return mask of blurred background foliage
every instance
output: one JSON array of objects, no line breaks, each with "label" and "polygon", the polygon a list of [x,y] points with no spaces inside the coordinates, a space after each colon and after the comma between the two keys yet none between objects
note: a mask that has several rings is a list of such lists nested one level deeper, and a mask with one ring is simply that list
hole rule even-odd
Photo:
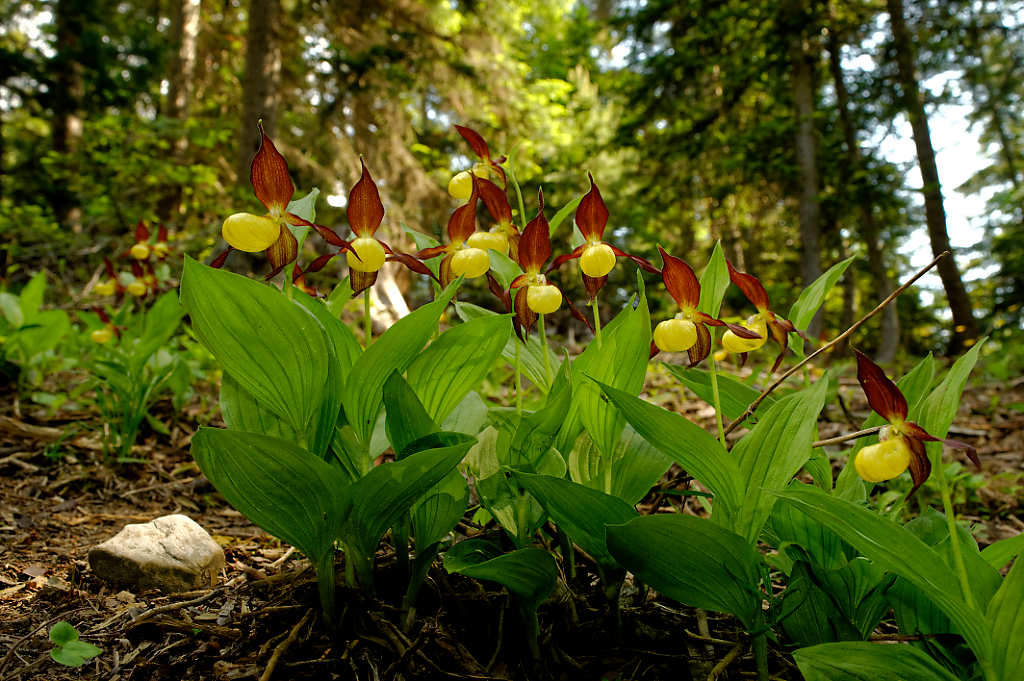
[{"label": "blurred background foliage", "polygon": [[[777,310],[786,311],[800,285],[848,255],[860,256],[812,332],[832,336],[873,306],[912,270],[905,245],[916,231],[922,249],[939,248],[947,230],[927,201],[936,184],[908,178],[935,150],[913,127],[918,158],[901,166],[885,152],[899,120],[926,121],[951,103],[965,106],[990,162],[961,189],[988,201],[988,217],[975,246],[959,251],[935,296],[906,295],[899,300],[899,320],[881,315],[856,342],[890,361],[897,351],[958,351],[983,333],[1018,338],[1024,291],[1024,194],[1019,150],[1024,132],[1024,11],[1011,0],[715,0],[370,0],[342,3],[312,0],[0,0],[0,275],[6,288],[19,289],[38,271],[47,270],[58,306],[73,305],[102,273],[102,260],[124,251],[137,221],[168,226],[177,248],[208,260],[223,249],[218,227],[226,214],[261,210],[247,182],[260,117],[288,160],[300,195],[319,187],[318,221],[346,233],[344,203],[363,156],[380,187],[388,211],[383,236],[398,248],[413,249],[403,226],[440,236],[455,203],[444,191],[449,178],[475,161],[452,124],[467,124],[482,133],[495,153],[511,156],[530,218],[541,185],[550,213],[584,192],[592,171],[610,208],[609,240],[655,261],[658,243],[701,268],[719,239],[732,262],[764,280]],[[633,288],[631,268],[619,267],[606,294],[623,299]],[[410,298],[427,295],[427,287],[398,272],[391,274]],[[561,276],[572,298],[584,297],[573,268]],[[726,311],[739,317],[749,312],[739,292],[732,292]],[[326,289],[343,274],[338,263],[313,282]],[[238,257],[229,267],[260,271],[265,261]],[[554,236],[556,252],[569,249],[568,222]],[[654,296],[655,305],[669,310],[668,296]],[[306,260],[324,244],[310,239]],[[957,297],[957,280],[970,298]]]}]

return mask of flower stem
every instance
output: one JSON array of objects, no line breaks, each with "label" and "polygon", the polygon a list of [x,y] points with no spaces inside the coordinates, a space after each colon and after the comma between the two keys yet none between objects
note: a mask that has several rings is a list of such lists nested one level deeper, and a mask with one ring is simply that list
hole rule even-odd
[{"label": "flower stem", "polygon": [[960,582],[963,597],[968,607],[974,609],[976,606],[967,573],[959,538],[957,524],[954,516],[950,491],[940,456],[934,467],[939,487],[948,530],[950,537],[950,546],[953,554],[954,566]]},{"label": "flower stem", "polygon": [[593,309],[593,315],[595,336],[598,348],[602,348],[602,335],[597,296],[596,296],[591,300],[590,305]]},{"label": "flower stem", "polygon": [[[727,448],[726,434],[724,428],[720,394],[718,385],[716,364],[713,352],[708,356],[709,362],[709,372],[716,418],[716,424],[720,440],[723,448]],[[712,348],[714,345],[714,339],[715,335],[712,331]]]},{"label": "flower stem", "polygon": [[522,415],[522,379],[520,347],[521,343],[517,338],[514,338],[515,344],[514,373],[516,410],[518,414]]},{"label": "flower stem", "polygon": [[538,332],[541,342],[548,390],[552,383],[552,376],[550,362],[550,356],[545,329],[545,314],[538,314]]},{"label": "flower stem", "polygon": [[364,292],[364,348],[368,348],[372,339],[372,326],[371,309],[370,290],[368,287]]}]

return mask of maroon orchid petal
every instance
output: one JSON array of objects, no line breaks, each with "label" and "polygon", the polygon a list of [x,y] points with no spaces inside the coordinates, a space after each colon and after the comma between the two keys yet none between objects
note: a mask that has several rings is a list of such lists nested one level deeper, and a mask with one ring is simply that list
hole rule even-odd
[{"label": "maroon orchid petal", "polygon": [[490,153],[488,145],[480,134],[470,128],[456,124],[455,127],[457,131],[467,142],[473,150],[476,155],[482,159],[490,161]]},{"label": "maroon orchid petal", "polygon": [[341,248],[342,252],[350,250],[350,246],[349,242],[342,238],[333,230],[325,226],[317,224],[313,224],[312,227],[328,244]]},{"label": "maroon orchid petal", "polygon": [[724,322],[698,310],[694,310],[691,314],[694,322],[719,327],[727,325]]},{"label": "maroon orchid petal", "polygon": [[528,223],[520,238],[519,249],[519,263],[524,271],[540,271],[544,264],[551,256],[551,249],[549,225],[543,213],[544,204],[542,191],[539,191],[538,199],[539,203],[538,213],[536,217]]},{"label": "maroon orchid petal", "polygon": [[166,226],[162,225],[158,226],[157,239],[157,243],[166,243],[168,240],[168,230]]},{"label": "maroon orchid petal", "polygon": [[748,356],[749,353],[743,352],[745,353],[739,353],[740,362],[739,367],[739,368],[743,368],[747,362]]},{"label": "maroon orchid petal", "polygon": [[595,330],[590,320],[581,313],[567,296],[556,285],[556,289],[558,289],[572,316],[585,324],[593,334]]},{"label": "maroon orchid petal", "polygon": [[549,272],[559,267],[570,260],[575,259],[580,257],[585,246],[581,245],[568,254],[563,254],[556,257],[546,271]]},{"label": "maroon orchid petal", "polygon": [[700,295],[700,284],[693,270],[686,262],[667,253],[660,245],[658,248],[664,263],[661,274],[667,290],[681,309],[695,309],[699,303]]},{"label": "maroon orchid petal", "polygon": [[104,308],[97,306],[93,306],[92,309],[93,311],[99,318],[104,324],[110,324],[111,320],[108,314]]},{"label": "maroon orchid petal", "polygon": [[138,243],[147,242],[150,238],[150,232],[141,219],[137,224],[135,230],[135,241]]},{"label": "maroon orchid petal", "polygon": [[788,348],[783,344],[782,347],[774,362],[770,371],[771,374],[777,371],[783,360],[786,354]]},{"label": "maroon orchid petal", "polygon": [[660,274],[662,270],[660,270],[650,262],[644,258],[625,252],[618,248],[609,244],[605,244],[609,246],[615,255],[626,258],[630,260],[646,271],[652,274]]},{"label": "maroon orchid petal", "polygon": [[432,278],[437,279],[431,270],[413,255],[397,251],[393,251],[385,257],[387,261],[399,262],[407,268],[416,273],[426,275]]},{"label": "maroon orchid petal", "polygon": [[968,444],[957,440],[939,438],[931,435],[918,424],[910,421],[906,421],[899,428],[907,438],[928,442],[940,442],[951,448],[963,451],[977,468],[980,469],[981,465],[975,448]]},{"label": "maroon orchid petal", "polygon": [[223,267],[228,256],[235,248],[228,246],[228,248],[220,254],[210,263],[210,267],[215,269],[219,269]]},{"label": "maroon orchid petal", "polygon": [[371,176],[364,161],[360,159],[362,170],[360,179],[350,191],[346,212],[350,227],[355,234],[360,237],[372,236],[378,229],[383,219],[385,211],[381,201],[378,189]]},{"label": "maroon orchid petal", "polygon": [[911,453],[909,465],[909,471],[911,475],[913,484],[912,488],[905,499],[909,499],[926,480],[929,476],[932,468],[930,460],[926,453],[924,442],[915,438],[903,437]]},{"label": "maroon orchid petal", "polygon": [[517,289],[527,285],[529,279],[526,274],[521,274],[513,279],[509,286],[510,290]]},{"label": "maroon orchid petal", "polygon": [[519,242],[521,238],[521,234],[513,228],[507,236],[509,247],[509,258],[518,263]]},{"label": "maroon orchid petal", "polygon": [[908,414],[908,406],[905,398],[895,383],[889,379],[881,368],[860,351],[854,349],[857,360],[858,370],[858,379],[872,409],[887,420],[891,422],[901,422],[905,420]]},{"label": "maroon orchid petal", "polygon": [[449,253],[444,257],[439,265],[439,282],[442,287],[445,288],[456,278],[453,274],[451,268],[451,261],[453,256]]},{"label": "maroon orchid petal", "polygon": [[418,251],[415,255],[418,259],[425,260],[433,258],[448,252],[448,245],[438,245],[440,246],[429,247]]},{"label": "maroon orchid petal", "polygon": [[145,273],[141,263],[137,260],[133,260],[131,264],[131,269],[133,276],[137,279],[141,279],[144,277]]},{"label": "maroon orchid petal", "polygon": [[500,163],[505,161],[505,157],[502,157],[497,161],[492,160],[490,164],[491,170],[500,178],[502,187],[507,187],[507,180],[505,172]]},{"label": "maroon orchid petal", "polygon": [[660,351],[660,350],[652,339],[650,346],[649,353],[649,360],[654,358]]},{"label": "maroon orchid petal", "polygon": [[525,286],[518,289],[515,295],[515,317],[522,330],[520,337],[524,342],[537,318],[537,314],[530,310],[527,303],[527,299],[528,287]]},{"label": "maroon orchid petal", "polygon": [[750,339],[750,340],[763,338],[762,336],[756,332],[741,325],[733,323],[722,323],[736,335],[741,338]]},{"label": "maroon orchid petal", "polygon": [[294,192],[294,186],[290,177],[287,163],[284,158],[277,150],[270,138],[265,133],[261,120],[258,124],[261,139],[260,147],[252,161],[250,169],[250,177],[255,195],[268,210],[276,208],[283,213]]},{"label": "maroon orchid petal", "polygon": [[589,301],[593,301],[604,286],[606,284],[608,276],[594,277],[581,273],[581,275],[585,289],[589,297]]},{"label": "maroon orchid petal", "polygon": [[759,310],[764,310],[770,308],[769,298],[767,292],[757,278],[752,275],[741,272],[737,270],[727,261],[730,279],[744,294],[751,303]]},{"label": "maroon orchid petal", "polygon": [[118,281],[118,277],[116,271],[113,266],[109,258],[104,258],[104,267],[107,274],[110,278],[116,282]]},{"label": "maroon orchid petal", "polygon": [[512,300],[508,292],[503,289],[495,277],[488,271],[486,275],[489,291],[503,304],[506,311],[510,313],[513,311]]},{"label": "maroon orchid petal", "polygon": [[474,187],[474,191],[478,191],[481,200],[496,223],[505,228],[512,225],[512,210],[505,192],[489,180],[477,177],[476,174],[472,175]]},{"label": "maroon orchid petal", "polygon": [[287,212],[284,217],[288,223],[294,226],[298,226],[313,227],[313,223],[312,223],[301,217],[293,213]]},{"label": "maroon orchid petal", "polygon": [[592,175],[588,173],[591,188],[578,205],[575,218],[577,226],[584,237],[588,241],[601,241],[609,216],[609,212],[593,179]]},{"label": "maroon orchid petal", "polygon": [[312,261],[305,271],[306,274],[319,272],[321,270],[338,254],[326,254],[318,257]]},{"label": "maroon orchid petal", "polygon": [[377,279],[378,271],[366,272],[350,269],[350,283],[352,287],[353,295],[357,295],[373,285]]},{"label": "maroon orchid petal", "polygon": [[472,191],[467,203],[454,211],[449,220],[447,230],[450,244],[460,245],[476,230],[476,210],[479,197],[478,184],[474,181]]},{"label": "maroon orchid petal", "polygon": [[281,270],[290,263],[296,260],[298,253],[298,242],[296,238],[288,228],[282,225],[280,236],[265,252],[274,270],[268,279]]},{"label": "maroon orchid petal", "polygon": [[689,367],[694,367],[706,358],[710,354],[712,343],[710,331],[702,324],[695,324],[697,335],[697,339],[695,344],[688,350],[689,362]]}]

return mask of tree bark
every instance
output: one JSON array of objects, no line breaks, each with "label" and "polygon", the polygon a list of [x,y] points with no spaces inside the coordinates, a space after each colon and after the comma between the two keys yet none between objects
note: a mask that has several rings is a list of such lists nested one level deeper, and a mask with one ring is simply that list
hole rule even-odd
[{"label": "tree bark", "polygon": [[[174,0],[172,10],[171,40],[176,49],[169,66],[168,79],[169,86],[166,107],[167,116],[183,123],[190,116],[195,83],[198,38],[201,14],[201,0]],[[158,208],[159,215],[162,220],[170,220],[180,212],[182,192],[181,187],[175,187],[168,190],[167,195],[161,198]],[[174,141],[173,154],[184,163],[188,149],[188,139],[183,126]]]},{"label": "tree bark", "polygon": [[[82,99],[84,95],[83,69],[79,56],[80,49],[79,40],[85,28],[86,12],[89,2],[84,5],[77,0],[57,0],[54,11],[56,42],[56,52],[52,62],[55,85],[52,94],[51,146],[53,150],[67,159],[64,168],[70,174],[75,171],[70,164],[70,156],[82,135],[83,125],[81,114]],[[66,180],[62,178],[55,182],[50,192],[50,201],[56,221],[64,227],[76,232],[81,230],[81,210],[77,197],[67,186]]]},{"label": "tree bark", "polygon": [[278,0],[250,0],[249,7],[245,71],[243,79],[242,110],[239,134],[239,142],[236,147],[239,151],[236,168],[239,180],[243,181],[249,177],[249,169],[252,158],[259,145],[259,139],[256,129],[257,121],[262,119],[266,133],[271,136],[275,133],[278,99],[277,91],[280,83],[281,53],[274,29],[280,9]]},{"label": "tree bark", "polygon": [[[887,273],[886,258],[880,246],[880,228],[874,214],[872,203],[850,176],[850,171],[862,168],[863,162],[849,105],[849,98],[841,66],[841,46],[835,30],[830,30],[828,40],[829,62],[836,95],[836,103],[845,142],[847,162],[843,169],[847,186],[855,187],[854,198],[858,204],[861,216],[861,236],[866,246],[869,268],[879,299],[896,288]],[[882,313],[881,324],[881,333],[876,359],[883,364],[892,363],[900,344],[900,328],[898,312],[895,305],[888,305]],[[847,278],[853,280],[848,273]]]},{"label": "tree bark", "polygon": [[[819,195],[820,183],[817,165],[817,142],[815,124],[815,91],[814,76],[815,56],[811,51],[811,43],[807,37],[805,13],[801,3],[793,3],[790,10],[792,36],[790,45],[791,85],[797,126],[795,140],[795,148],[799,174],[799,218],[802,250],[801,255],[801,274],[804,287],[808,286],[822,274],[821,257],[821,212]],[[820,311],[812,320],[806,331],[809,338],[816,338],[822,329]]]},{"label": "tree bark", "polygon": [[[919,86],[915,63],[916,58],[910,33],[906,24],[902,0],[887,0],[897,65],[897,77],[902,91],[903,105],[910,119],[923,183],[922,191],[924,198],[927,228],[934,256],[952,248],[949,240],[938,172],[921,90]],[[953,332],[948,351],[951,355],[961,353],[967,341],[978,338],[978,326],[973,314],[972,305],[963,282],[955,257],[946,257],[939,262],[937,268],[945,290],[953,318]]]}]

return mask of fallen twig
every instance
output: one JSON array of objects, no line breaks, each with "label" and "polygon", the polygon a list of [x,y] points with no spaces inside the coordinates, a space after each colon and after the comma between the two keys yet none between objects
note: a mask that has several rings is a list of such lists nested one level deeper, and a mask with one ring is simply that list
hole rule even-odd
[{"label": "fallen twig", "polygon": [[262,675],[260,676],[259,681],[269,681],[273,673],[281,658],[290,645],[296,641],[301,630],[309,621],[313,615],[313,608],[309,608],[300,620],[290,631],[287,637],[275,647],[274,651]]}]

